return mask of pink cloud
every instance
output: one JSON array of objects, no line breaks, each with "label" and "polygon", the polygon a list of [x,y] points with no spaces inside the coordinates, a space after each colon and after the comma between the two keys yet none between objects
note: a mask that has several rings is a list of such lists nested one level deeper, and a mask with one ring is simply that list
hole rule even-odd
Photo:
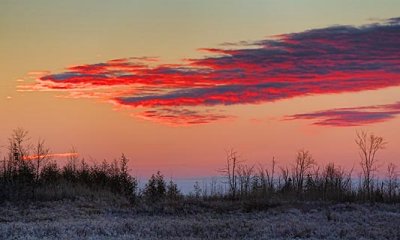
[{"label": "pink cloud", "polygon": [[134,116],[140,118],[173,126],[186,126],[193,125],[210,123],[216,121],[225,119],[225,120],[233,118],[230,116],[228,116],[221,113],[216,113],[210,110],[196,111],[187,109],[165,108],[156,109],[148,110],[141,112]]},{"label": "pink cloud", "polygon": [[291,115],[286,117],[286,120],[299,120],[304,119],[309,120],[313,120],[312,124],[316,125],[331,126],[342,127],[359,126],[376,123],[387,121],[394,118],[400,114],[400,102],[392,104],[359,107],[347,108],[340,108],[327,110],[308,113]]}]

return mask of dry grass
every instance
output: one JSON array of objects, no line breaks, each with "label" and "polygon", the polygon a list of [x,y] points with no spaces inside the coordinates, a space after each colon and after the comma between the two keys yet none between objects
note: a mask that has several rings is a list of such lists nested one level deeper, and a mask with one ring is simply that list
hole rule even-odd
[{"label": "dry grass", "polygon": [[123,202],[116,202],[111,205],[105,202],[64,201],[60,202],[46,202],[15,206],[10,204],[3,204],[0,208],[0,239],[291,239],[295,238],[300,239],[400,239],[400,210],[399,205],[383,205],[338,204],[329,206],[325,204],[313,203],[294,204],[277,206],[266,211],[259,211],[247,213],[239,210],[227,213],[220,213],[205,210],[196,214],[155,214],[139,213]]}]

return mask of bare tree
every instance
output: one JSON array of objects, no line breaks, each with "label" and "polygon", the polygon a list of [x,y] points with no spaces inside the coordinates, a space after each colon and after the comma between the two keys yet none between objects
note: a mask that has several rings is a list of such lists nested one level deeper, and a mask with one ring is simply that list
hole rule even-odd
[{"label": "bare tree", "polygon": [[49,157],[50,152],[49,147],[48,149],[45,145],[45,141],[41,139],[39,139],[36,146],[35,147],[35,154],[33,157],[35,169],[36,181],[40,180],[39,179],[41,169],[50,159],[50,155]]},{"label": "bare tree", "polygon": [[370,196],[373,185],[374,172],[376,172],[378,167],[377,162],[378,164],[378,160],[376,157],[377,152],[385,147],[386,143],[382,137],[376,136],[372,133],[369,133],[364,131],[357,132],[355,141],[359,149],[360,163],[362,169],[363,177],[363,187],[366,191],[369,198]]},{"label": "bare tree", "polygon": [[[287,166],[283,167],[280,167],[282,179],[283,179],[283,187],[282,185],[281,187],[279,182],[279,188],[286,191],[291,189],[292,185],[292,180],[289,175],[289,170]],[[280,182],[280,180],[278,181]]]},{"label": "bare tree", "polygon": [[249,166],[245,164],[239,164],[237,172],[240,189],[240,194],[243,196],[247,196],[250,190],[252,178],[253,178],[254,168],[254,166]]},{"label": "bare tree", "polygon": [[217,190],[217,179],[214,177],[211,178],[210,187],[210,196],[213,197],[217,196],[218,191]]},{"label": "bare tree", "polygon": [[302,192],[304,184],[305,177],[309,174],[310,174],[310,171],[315,164],[316,164],[309,151],[305,150],[299,150],[297,154],[296,160],[292,170],[293,182],[293,183],[295,187],[298,192]]},{"label": "bare tree", "polygon": [[199,199],[201,197],[202,189],[200,186],[199,182],[197,180],[193,186],[194,190],[194,194],[195,198]]},{"label": "bare tree", "polygon": [[268,191],[273,191],[274,189],[274,180],[275,168],[276,164],[275,157],[273,157],[272,160],[272,164],[271,169],[265,168],[261,165],[259,166],[258,171],[258,179],[261,185],[261,190],[262,188],[263,193],[265,193]]},{"label": "bare tree", "polygon": [[226,166],[222,169],[220,171],[227,179],[228,180],[229,192],[231,194],[232,198],[236,198],[237,188],[237,171],[238,165],[242,162],[239,158],[237,152],[233,149],[229,149],[231,150],[226,151]]},{"label": "bare tree", "polygon": [[14,189],[11,188],[7,191],[10,197],[15,197],[30,198],[34,196],[34,188],[35,174],[34,167],[31,161],[25,161],[30,158],[29,153],[30,155],[31,146],[29,143],[28,131],[21,128],[16,128],[12,133],[8,140],[9,140],[9,147],[8,145],[9,154],[7,166],[3,166],[6,170],[7,174],[3,174],[8,180],[11,185],[9,186],[14,186]]},{"label": "bare tree", "polygon": [[18,128],[13,130],[11,137],[9,139],[9,157],[11,161],[18,162],[22,161],[25,157],[29,155],[29,152],[30,146],[27,142],[29,139],[28,135],[28,131],[25,130],[21,128]]},{"label": "bare tree", "polygon": [[67,163],[65,167],[69,169],[74,172],[76,172],[77,168],[77,165],[79,160],[77,151],[75,147],[73,145],[70,150],[70,154],[67,159]]},{"label": "bare tree", "polygon": [[268,169],[266,169],[267,183],[267,187],[268,185],[269,190],[273,191],[274,189],[274,177],[276,161],[274,156],[272,159],[272,164],[271,171],[268,171]]},{"label": "bare tree", "polygon": [[4,162],[3,168],[6,169],[7,174],[3,174],[10,177],[14,175],[21,170],[27,170],[32,167],[32,162],[24,161],[29,154],[31,147],[29,143],[28,131],[21,128],[16,128],[18,129],[14,129],[11,135],[8,140],[9,140],[9,144],[8,148],[9,154],[7,163]]},{"label": "bare tree", "polygon": [[333,163],[328,163],[323,170],[322,175],[319,181],[322,185],[323,189],[323,194],[324,198],[328,196],[333,197],[339,199],[345,191],[351,191],[351,172],[346,172],[343,167],[337,166]]},{"label": "bare tree", "polygon": [[396,193],[396,189],[398,188],[398,178],[397,167],[395,164],[391,163],[389,163],[387,167],[387,181],[386,179],[387,193],[390,201],[391,200],[392,200]]},{"label": "bare tree", "polygon": [[261,191],[261,193],[265,194],[267,191],[267,183],[265,171],[264,166],[263,167],[260,163],[258,167],[258,172],[256,177],[255,179],[256,181],[254,183],[255,186],[252,187],[255,189],[260,189]]}]

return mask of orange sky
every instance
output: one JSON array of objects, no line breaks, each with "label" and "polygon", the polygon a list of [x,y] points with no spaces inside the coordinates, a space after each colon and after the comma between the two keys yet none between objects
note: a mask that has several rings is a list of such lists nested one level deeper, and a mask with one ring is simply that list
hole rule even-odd
[{"label": "orange sky", "polygon": [[[393,162],[399,164],[400,121],[395,104],[399,102],[399,81],[398,54],[383,46],[375,46],[378,35],[373,33],[367,46],[355,45],[372,49],[367,69],[361,53],[351,72],[328,57],[325,67],[337,66],[343,72],[331,74],[347,82],[356,77],[358,82],[352,86],[336,83],[316,89],[316,83],[304,81],[302,86],[281,87],[281,77],[285,75],[284,84],[289,83],[283,65],[277,65],[264,75],[264,71],[269,65],[258,64],[267,60],[270,64],[271,57],[262,51],[260,62],[248,57],[251,49],[272,51],[267,44],[256,42],[269,39],[281,44],[297,43],[306,44],[316,39],[307,35],[307,30],[322,29],[324,33],[331,34],[333,25],[352,25],[356,33],[369,24],[378,23],[382,26],[368,28],[381,34],[388,18],[398,17],[399,1],[290,1],[170,1],[168,5],[161,1],[70,1],[66,2],[44,1],[6,1],[0,2],[0,107],[1,113],[0,146],[5,146],[13,128],[22,127],[28,130],[33,139],[40,137],[45,139],[53,153],[66,153],[73,146],[89,161],[118,158],[123,151],[130,159],[134,175],[145,176],[158,170],[174,178],[215,175],[224,162],[226,149],[235,148],[248,163],[262,163],[267,165],[274,155],[282,166],[293,160],[298,149],[309,149],[320,164],[334,161],[348,169],[359,162],[354,139],[357,130],[364,129],[384,137],[389,143],[379,156],[382,162]],[[370,107],[361,111],[374,112],[379,111],[379,117],[391,115],[379,121],[365,122],[352,122],[353,126],[312,125],[320,120],[314,113],[338,109],[359,113],[361,107]],[[61,86],[54,77],[75,81],[70,73],[72,66],[89,66],[105,62],[108,67],[105,80],[108,84],[84,86],[94,75],[85,76],[67,92],[52,88]],[[133,73],[144,79],[144,89],[126,83],[110,88],[108,81],[118,79],[121,73],[112,72],[109,60],[135,58],[121,61],[123,68],[137,62],[143,67]],[[43,88],[36,80],[48,76],[52,87]],[[288,76],[297,82],[305,78],[305,71]],[[313,73],[313,79],[328,81],[326,73]],[[380,35],[389,45],[399,35]],[[239,67],[244,69],[247,77],[237,79]],[[190,76],[172,63],[191,70]],[[243,57],[244,61],[233,67],[232,61]],[[389,52],[394,60],[377,56]],[[217,53],[198,50],[202,48],[217,49]],[[140,57],[157,58],[157,61],[143,61]],[[206,67],[209,72],[205,74],[195,67]],[[277,94],[277,99],[269,100],[266,96]],[[284,38],[278,34],[298,33]],[[296,120],[283,120],[296,114]],[[299,115],[314,114],[312,119]],[[199,90],[200,86],[207,86],[207,91]],[[284,49],[299,50],[288,45]],[[221,54],[222,50],[238,50]],[[336,41],[330,45],[342,47]],[[302,62],[310,59],[302,55]],[[315,63],[297,67],[302,69]],[[156,89],[156,94],[145,95]],[[294,57],[290,53],[282,57]],[[188,119],[195,124],[186,124]],[[253,68],[246,69],[245,63]],[[1,148],[0,155],[7,149]]]}]

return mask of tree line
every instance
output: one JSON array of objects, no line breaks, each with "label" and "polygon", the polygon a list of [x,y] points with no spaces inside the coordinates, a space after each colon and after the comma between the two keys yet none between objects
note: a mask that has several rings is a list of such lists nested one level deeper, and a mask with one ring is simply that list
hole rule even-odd
[{"label": "tree line", "polygon": [[384,163],[377,160],[377,154],[380,150],[384,149],[387,143],[382,137],[363,131],[356,133],[355,143],[359,153],[359,164],[362,171],[358,176],[353,174],[353,169],[346,171],[343,167],[339,166],[332,162],[322,167],[317,164],[311,153],[307,150],[299,150],[292,164],[288,166],[282,166],[278,168],[275,158],[272,159],[270,168],[265,168],[261,166],[248,165],[244,163],[237,151],[232,149],[226,152],[226,163],[224,168],[220,170],[226,180],[228,188],[227,195],[233,199],[238,199],[260,197],[277,197],[281,199],[317,200],[340,201],[368,201],[391,202],[399,202],[400,198],[399,186],[397,167],[393,162],[386,165],[386,176],[377,177],[378,168]]},{"label": "tree line", "polygon": [[278,166],[274,157],[269,168],[246,164],[236,150],[232,149],[226,152],[225,166],[219,171],[225,180],[222,188],[217,188],[218,184],[214,181],[201,187],[196,182],[192,193],[188,195],[183,195],[176,184],[171,180],[167,182],[160,172],[152,175],[141,190],[138,185],[138,180],[129,173],[127,157],[123,154],[115,161],[89,164],[83,159],[79,159],[77,154],[71,154],[63,166],[59,166],[51,156],[50,151],[46,146],[45,141],[40,139],[32,145],[27,130],[19,128],[14,130],[9,138],[0,169],[0,201],[40,201],[85,198],[95,198],[107,196],[111,198],[116,196],[125,198],[133,203],[155,204],[165,202],[181,202],[191,198],[204,201],[213,200],[245,201],[257,199],[261,201],[274,199],[279,200],[307,200],[352,202],[357,201],[400,202],[400,193],[397,169],[396,165],[392,163],[387,164],[386,176],[380,179],[376,175],[380,163],[376,155],[387,144],[382,137],[363,131],[356,133],[355,143],[359,151],[361,173],[356,179],[352,170],[346,170],[332,162],[324,166],[318,166],[311,153],[306,150],[299,150],[292,164],[285,166]]}]

